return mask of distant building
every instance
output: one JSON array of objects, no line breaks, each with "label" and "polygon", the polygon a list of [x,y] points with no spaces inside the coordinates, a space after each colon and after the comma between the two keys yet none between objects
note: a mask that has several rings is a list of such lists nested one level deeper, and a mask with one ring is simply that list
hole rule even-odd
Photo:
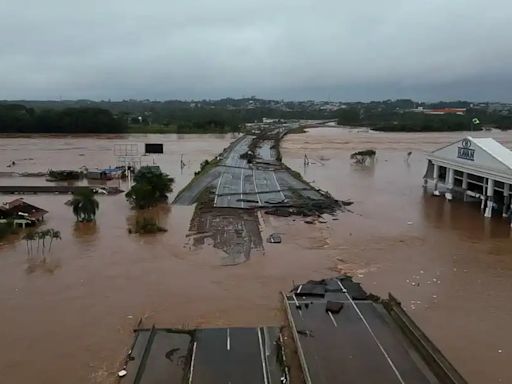
[{"label": "distant building", "polygon": [[505,216],[511,217],[512,208],[510,195],[512,182],[512,152],[492,138],[477,138],[467,137],[427,154],[428,164],[426,173],[424,177],[424,185],[427,186],[429,182],[433,182],[433,193],[437,196],[444,192],[446,198],[450,200],[455,196],[459,196],[466,201],[475,201],[480,202],[482,211],[486,217],[492,217],[493,211],[498,210]]},{"label": "distant building", "polygon": [[15,226],[25,227],[35,225],[43,221],[45,215],[49,212],[26,202],[23,199],[19,198],[9,202],[3,203],[0,207],[0,223],[4,223],[12,220]]},{"label": "distant building", "polygon": [[466,108],[442,108],[438,109],[430,109],[424,110],[424,113],[427,114],[438,115],[451,114],[464,115],[466,112]]},{"label": "distant building", "polygon": [[466,108],[447,108],[429,109],[425,109],[425,108],[421,106],[417,108],[410,111],[414,112],[418,112],[431,115],[443,115],[448,114],[465,115],[466,111]]}]

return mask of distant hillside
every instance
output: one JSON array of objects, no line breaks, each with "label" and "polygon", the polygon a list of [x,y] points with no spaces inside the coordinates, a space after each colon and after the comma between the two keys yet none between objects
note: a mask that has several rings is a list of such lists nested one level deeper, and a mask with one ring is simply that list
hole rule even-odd
[{"label": "distant hillside", "polygon": [[[76,100],[48,101],[23,100],[13,101],[0,101],[0,132],[64,132],[69,133],[80,132],[103,133],[110,132],[203,133],[240,131],[246,123],[260,121],[265,117],[280,119],[337,119],[339,124],[371,127],[378,130],[391,131],[438,131],[478,129],[483,126],[490,126],[502,129],[512,129],[512,105],[501,103],[472,103],[468,101],[443,101],[432,103],[418,102],[408,99],[361,102],[268,100],[251,97],[238,99],[227,98],[218,100],[173,100],[163,101],[141,100],[106,101]],[[461,114],[427,114],[425,110],[435,110],[461,107],[465,112]],[[472,123],[476,117],[481,124]]]}]

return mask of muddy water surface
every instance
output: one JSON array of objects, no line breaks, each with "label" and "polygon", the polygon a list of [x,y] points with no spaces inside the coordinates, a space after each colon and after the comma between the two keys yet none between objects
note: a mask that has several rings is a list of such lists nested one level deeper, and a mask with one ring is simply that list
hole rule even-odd
[{"label": "muddy water surface", "polygon": [[[71,209],[64,204],[70,197],[57,195],[25,195],[25,200],[49,210],[45,225],[62,231],[62,241],[55,242],[45,264],[35,257],[28,257],[24,241],[0,245],[0,338],[9,348],[0,349],[0,371],[2,382],[29,383],[102,383],[117,382],[116,374],[133,338],[132,329],[142,317],[145,324],[167,327],[244,325],[248,326],[281,324],[283,320],[279,292],[291,288],[293,280],[319,278],[328,274],[333,261],[328,258],[319,259],[316,254],[294,243],[292,234],[285,252],[280,248],[268,249],[258,257],[236,267],[221,266],[226,254],[211,244],[196,249],[187,235],[194,207],[173,206],[152,213],[158,215],[160,224],[168,229],[166,233],[145,236],[129,235],[127,229],[136,217],[123,196],[98,196],[100,208],[95,225],[76,225]],[[155,156],[154,161],[176,178],[175,192],[190,181],[202,160],[216,156],[234,139],[231,135],[216,136],[138,135],[127,137],[90,137],[0,138],[0,171],[12,172],[7,166],[12,160],[16,161],[15,171],[39,171],[51,168],[56,169],[115,165],[112,149],[114,143],[165,142],[165,156]],[[45,184],[44,178],[0,177],[1,184]],[[181,152],[187,165],[181,173],[179,162]],[[1,202],[18,197],[2,195]],[[153,163],[153,157],[144,159],[146,163]]]},{"label": "muddy water surface", "polygon": [[[426,165],[424,153],[459,139],[464,133],[448,134],[397,134],[369,133],[331,129],[316,129],[304,135],[290,135],[284,142],[282,151],[284,161],[317,186],[331,192],[339,199],[352,199],[354,214],[339,216],[340,220],[326,223],[325,252],[335,251],[340,270],[354,271],[367,289],[384,296],[390,291],[402,300],[405,308],[471,383],[512,383],[512,332],[509,327],[512,316],[512,247],[511,230],[507,221],[498,216],[488,221],[482,217],[478,205],[447,201],[443,198],[435,198],[421,188]],[[370,148],[377,150],[375,166],[365,167],[350,165],[349,157],[352,152]],[[512,136],[507,133],[466,133],[481,137],[492,136],[511,149]],[[315,163],[304,169],[303,164],[304,152]],[[408,151],[413,151],[408,162],[406,155]]]},{"label": "muddy water surface", "polygon": [[[60,229],[63,240],[54,244],[46,263],[28,257],[24,241],[0,245],[0,339],[9,347],[0,349],[0,370],[2,381],[21,383],[115,383],[115,373],[132,339],[131,330],[142,316],[146,324],[177,326],[271,325],[283,323],[279,291],[289,289],[293,282],[330,276],[339,271],[350,271],[370,290],[380,294],[391,291],[403,301],[404,306],[468,379],[472,383],[512,382],[512,334],[509,329],[512,312],[512,247],[509,225],[499,217],[484,221],[477,207],[433,197],[423,192],[420,181],[425,169],[424,152],[456,139],[460,134],[372,134],[320,128],[301,135],[290,135],[283,143],[283,159],[293,168],[304,173],[305,178],[339,198],[354,200],[353,214],[340,214],[337,221],[328,216],[325,224],[307,225],[300,219],[280,218],[259,214],[263,240],[272,232],[282,233],[283,244],[264,244],[265,249],[246,263],[230,267],[220,266],[224,253],[211,245],[193,247],[187,234],[194,207],[173,206],[153,212],[169,232],[147,236],[129,235],[127,229],[135,214],[122,196],[100,196],[100,211],[95,225],[76,225],[70,208],[63,204],[69,197],[51,195],[25,196],[26,200],[49,210],[46,226]],[[165,155],[143,158],[146,163],[155,162],[176,178],[176,192],[188,183],[202,160],[216,155],[232,140],[231,136],[134,135],[129,137],[109,136],[22,138],[0,138],[0,171],[29,171],[114,165],[112,144],[122,142],[165,142]],[[375,148],[379,154],[374,167],[351,167],[348,157],[353,150]],[[44,178],[0,177],[0,184],[44,183]],[[315,162],[304,171],[303,165],[304,152]],[[509,146],[512,142],[507,135],[499,134],[500,140]],[[187,166],[181,171],[178,163],[182,152]],[[407,151],[414,151],[408,163],[404,160]],[[13,168],[5,167],[13,159],[17,165]],[[0,196],[2,202],[12,196]]]}]

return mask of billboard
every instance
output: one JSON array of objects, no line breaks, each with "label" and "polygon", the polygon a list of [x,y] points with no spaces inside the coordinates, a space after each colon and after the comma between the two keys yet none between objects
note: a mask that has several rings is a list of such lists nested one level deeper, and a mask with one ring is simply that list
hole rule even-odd
[{"label": "billboard", "polygon": [[161,143],[145,143],[145,153],[148,154],[163,154],[163,144]]}]

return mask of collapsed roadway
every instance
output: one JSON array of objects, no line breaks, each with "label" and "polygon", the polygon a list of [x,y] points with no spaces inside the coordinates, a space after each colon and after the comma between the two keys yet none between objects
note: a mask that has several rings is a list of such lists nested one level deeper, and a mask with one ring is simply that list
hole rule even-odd
[{"label": "collapsed roadway", "polygon": [[175,198],[174,204],[183,205],[191,205],[197,203],[190,227],[192,246],[199,246],[205,243],[206,239],[211,239],[214,247],[223,251],[225,255],[221,261],[221,265],[236,265],[248,260],[252,251],[264,249],[259,226],[259,219],[255,210],[263,209],[267,214],[283,216],[298,215],[319,217],[323,214],[334,214],[343,206],[327,193],[314,188],[297,173],[286,167],[281,161],[279,144],[283,136],[298,126],[294,124],[279,124],[269,129],[256,131],[238,138],[216,159],[201,171]]}]

